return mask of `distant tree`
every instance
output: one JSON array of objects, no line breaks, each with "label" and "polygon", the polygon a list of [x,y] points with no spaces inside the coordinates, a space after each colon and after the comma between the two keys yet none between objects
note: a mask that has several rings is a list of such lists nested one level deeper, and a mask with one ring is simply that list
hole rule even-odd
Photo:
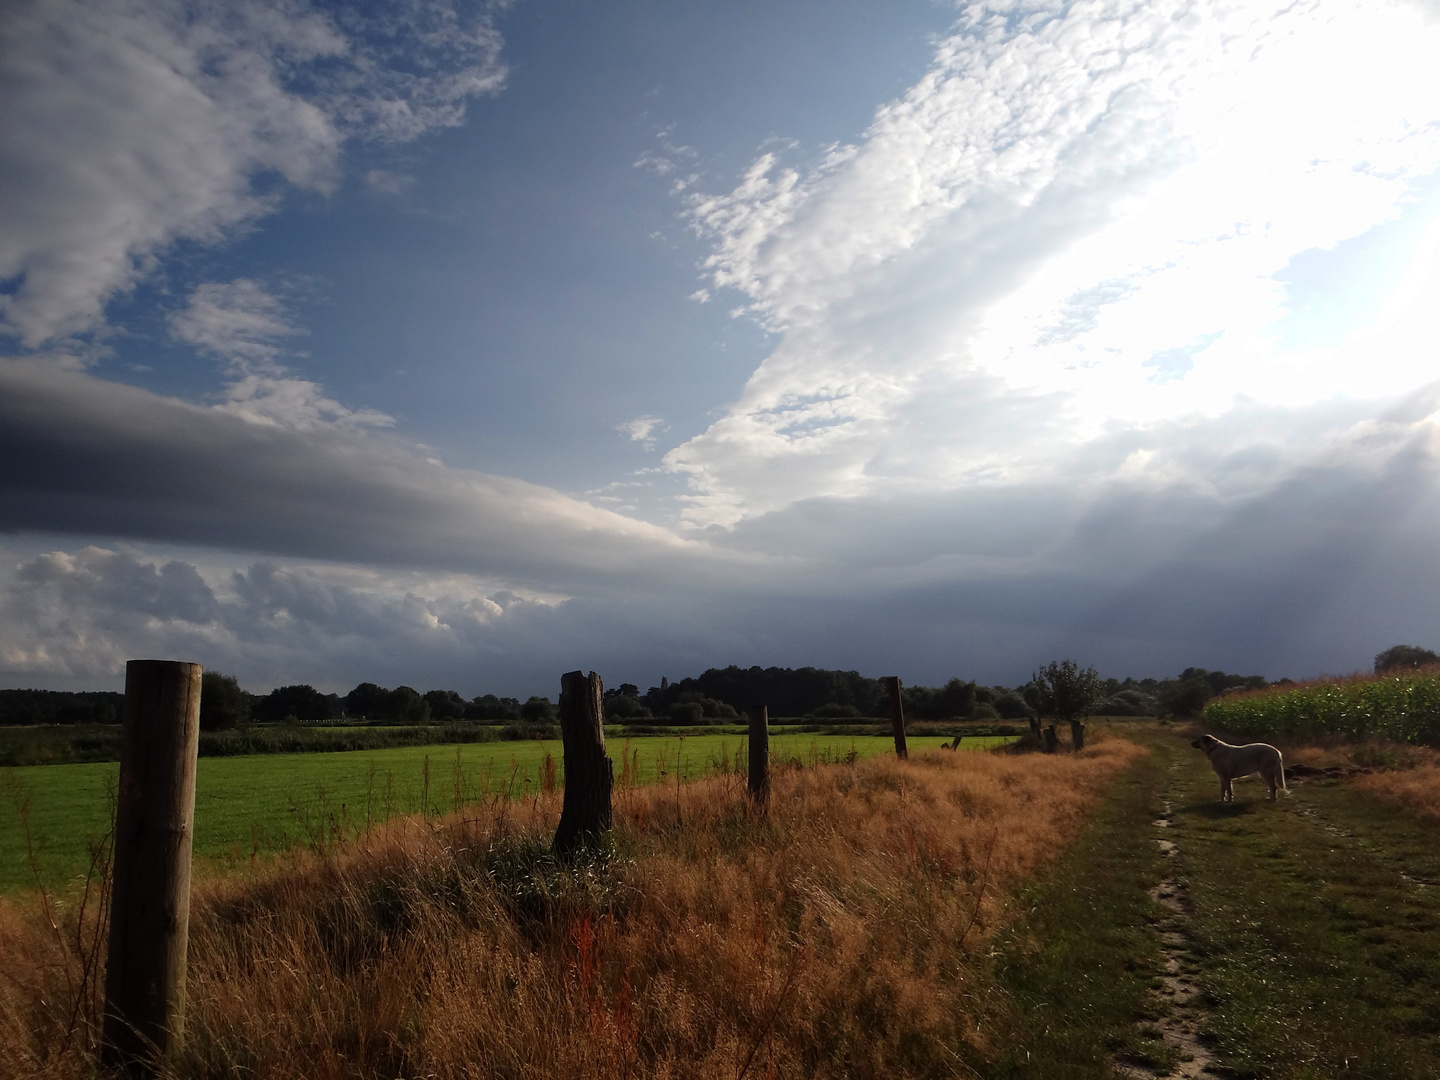
[{"label": "distant tree", "polygon": [[[1034,674],[1030,685],[1034,687],[1038,713],[1070,724],[1074,748],[1079,750],[1083,743],[1083,731],[1082,718],[1090,714],[1103,692],[1098,674],[1093,667],[1082,668],[1074,661],[1067,659],[1063,661],[1054,661]],[[1032,735],[1039,737],[1039,720],[1031,720]]]},{"label": "distant tree", "polygon": [[251,710],[250,695],[240,687],[235,677],[212,671],[205,671],[202,676],[202,687],[199,722],[201,730],[211,731],[232,728],[249,721]]},{"label": "distant tree", "polygon": [[1426,665],[1440,663],[1440,655],[1428,649],[1409,645],[1394,645],[1379,653],[1374,660],[1374,672],[1378,674],[1397,669],[1415,669]]},{"label": "distant tree", "polygon": [[388,718],[390,710],[390,691],[372,682],[365,682],[358,685],[345,696],[344,704],[347,716],[358,719],[379,720]]},{"label": "distant tree", "polygon": [[322,721],[333,716],[332,699],[306,683],[276,688],[254,702],[253,711],[257,719],[272,723],[308,723]]},{"label": "distant tree", "polygon": [[403,724],[424,724],[430,720],[430,705],[413,687],[401,686],[390,692],[389,697],[387,719],[394,723]]},{"label": "distant tree", "polygon": [[425,693],[424,699],[429,706],[431,719],[442,721],[462,719],[466,716],[466,701],[454,690],[432,690]]},{"label": "distant tree", "polygon": [[1164,686],[1160,698],[1162,709],[1175,717],[1186,718],[1198,716],[1208,701],[1216,695],[1210,682],[1203,673],[1188,669],[1188,673]]},{"label": "distant tree", "polygon": [[645,718],[652,716],[649,710],[636,694],[611,694],[607,691],[605,695],[604,706],[606,719],[627,720]]},{"label": "distant tree", "polygon": [[555,718],[555,707],[549,699],[541,696],[531,696],[520,708],[520,716],[529,723],[544,723],[553,722]]},{"label": "distant tree", "polygon": [[957,678],[952,678],[936,695],[934,706],[937,718],[968,717],[973,710],[976,703],[976,694],[977,688],[975,682],[965,682]]},{"label": "distant tree", "polygon": [[1031,685],[1036,688],[1040,714],[1067,722],[1089,715],[1102,693],[1098,672],[1092,667],[1081,669],[1076,662],[1068,659],[1048,664],[1033,676]]},{"label": "distant tree", "polygon": [[515,698],[501,698],[491,694],[474,697],[466,706],[465,714],[468,719],[480,721],[501,721],[517,719],[520,715],[520,703]]}]

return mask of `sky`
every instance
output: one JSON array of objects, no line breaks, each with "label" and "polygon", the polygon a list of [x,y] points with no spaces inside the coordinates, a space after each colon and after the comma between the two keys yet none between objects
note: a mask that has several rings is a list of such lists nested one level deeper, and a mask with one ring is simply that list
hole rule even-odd
[{"label": "sky", "polygon": [[1361,669],[1390,644],[1440,645],[1440,3],[1326,0],[1009,2],[398,0],[374,5],[293,0],[10,0],[0,21],[0,686],[118,690],[127,658],[169,656],[235,675],[252,692],[299,682],[342,693],[360,682],[553,698],[562,672],[579,668],[644,687],[727,664],[840,667],[932,686],[955,676],[1014,686],[1051,659],[1071,658],[1113,676],[1164,677],[1191,666],[1296,678]]}]

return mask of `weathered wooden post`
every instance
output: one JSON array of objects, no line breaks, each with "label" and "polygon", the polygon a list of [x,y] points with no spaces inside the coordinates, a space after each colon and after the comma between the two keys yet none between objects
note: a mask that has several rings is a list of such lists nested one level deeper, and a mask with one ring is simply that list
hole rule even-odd
[{"label": "weathered wooden post", "polygon": [[563,743],[564,783],[562,816],[551,846],[558,855],[568,856],[582,846],[593,844],[612,827],[613,762],[606,756],[603,726],[603,685],[596,672],[575,671],[563,675],[559,709]]},{"label": "weathered wooden post", "polygon": [[103,1037],[105,1062],[132,1071],[152,1072],[160,1059],[173,1055],[183,1041],[193,825],[202,669],[199,664],[157,660],[128,661],[118,790]]},{"label": "weathered wooden post", "polygon": [[1080,719],[1071,719],[1070,724],[1073,751],[1077,753],[1083,750],[1085,740],[1086,726]]},{"label": "weathered wooden post", "polygon": [[955,736],[949,748],[952,750],[958,750],[963,737],[963,733]]},{"label": "weathered wooden post", "polygon": [[1058,749],[1058,738],[1055,725],[1052,724],[1045,727],[1043,732],[1044,742],[1044,751],[1047,753],[1055,753]]},{"label": "weathered wooden post", "polygon": [[890,700],[892,731],[895,743],[897,757],[901,759],[908,758],[904,719],[901,681],[898,676],[883,677],[882,681],[887,684]]},{"label": "weathered wooden post", "polygon": [[769,754],[768,709],[764,704],[749,709],[748,784],[750,796],[757,805],[763,807],[768,805],[770,793],[770,781],[768,767]]}]

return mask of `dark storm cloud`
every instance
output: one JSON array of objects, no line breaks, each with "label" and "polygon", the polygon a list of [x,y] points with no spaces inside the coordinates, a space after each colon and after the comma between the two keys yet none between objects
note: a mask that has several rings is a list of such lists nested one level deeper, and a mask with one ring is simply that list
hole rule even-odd
[{"label": "dark storm cloud", "polygon": [[300,431],[263,424],[112,383],[27,362],[0,361],[0,530],[113,536],[378,565],[439,568],[491,575],[552,590],[592,589],[699,574],[717,560],[703,547],[664,531],[524,481],[449,468],[382,437],[324,427]]}]

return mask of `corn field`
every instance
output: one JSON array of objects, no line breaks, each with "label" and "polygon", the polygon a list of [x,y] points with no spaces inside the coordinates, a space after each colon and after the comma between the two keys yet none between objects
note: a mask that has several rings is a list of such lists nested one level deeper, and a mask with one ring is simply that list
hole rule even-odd
[{"label": "corn field", "polygon": [[1327,735],[1372,736],[1406,742],[1440,745],[1440,668],[1432,668],[1373,676],[1360,676],[1250,692],[1217,699],[1206,706],[1202,715],[1207,724],[1231,732],[1257,736],[1283,736],[1302,739]]}]

